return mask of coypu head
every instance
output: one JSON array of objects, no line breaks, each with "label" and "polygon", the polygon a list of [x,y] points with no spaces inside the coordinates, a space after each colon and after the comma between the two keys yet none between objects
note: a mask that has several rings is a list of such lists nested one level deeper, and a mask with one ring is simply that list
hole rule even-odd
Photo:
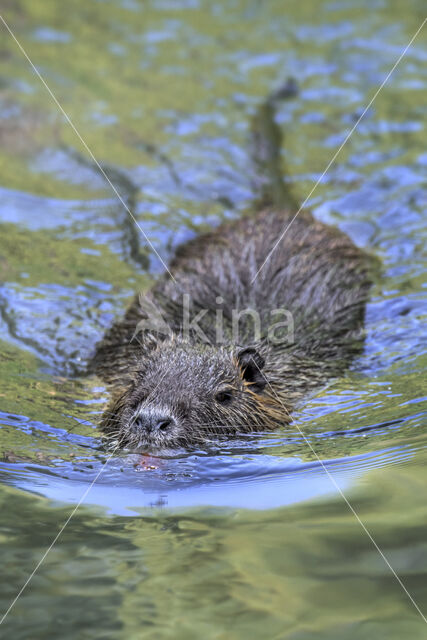
[{"label": "coypu head", "polygon": [[264,358],[255,348],[215,347],[198,344],[194,345],[175,339],[166,340],[138,358],[131,379],[115,393],[103,416],[101,427],[115,445],[133,449],[156,448],[167,448],[205,442],[213,434],[234,434],[241,432],[272,429],[289,421],[287,411],[276,397],[272,394],[263,372]]}]

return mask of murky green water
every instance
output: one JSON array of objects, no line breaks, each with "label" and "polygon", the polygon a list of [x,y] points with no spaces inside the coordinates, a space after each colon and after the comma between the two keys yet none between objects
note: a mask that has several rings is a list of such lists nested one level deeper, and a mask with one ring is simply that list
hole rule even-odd
[{"label": "murky green water", "polygon": [[[222,639],[415,639],[427,637],[427,627],[410,596],[427,616],[427,564],[425,320],[425,176],[427,161],[424,121],[427,32],[420,34],[309,202],[317,218],[340,226],[360,245],[381,258],[384,268],[368,309],[366,350],[345,378],[335,381],[305,403],[290,430],[214,443],[207,449],[144,462],[135,456],[116,456],[106,464],[95,425],[107,394],[98,380],[83,377],[84,364],[103,331],[123,310],[133,291],[146,288],[162,267],[137,230],[5,28],[0,23],[0,369],[1,616],[8,607],[100,469],[101,475],[1,627],[7,638]],[[282,104],[278,117],[286,136],[284,158],[296,196],[304,199],[425,16],[422,0],[365,2],[242,0],[218,3],[199,0],[33,2],[29,0],[4,1],[4,18],[165,261],[176,245],[209,224],[240,215],[253,196],[247,149],[249,119],[262,98],[291,75],[298,79],[299,97]],[[341,490],[408,591],[408,596],[337,489]],[[329,471],[329,477],[297,429],[301,429]]]}]

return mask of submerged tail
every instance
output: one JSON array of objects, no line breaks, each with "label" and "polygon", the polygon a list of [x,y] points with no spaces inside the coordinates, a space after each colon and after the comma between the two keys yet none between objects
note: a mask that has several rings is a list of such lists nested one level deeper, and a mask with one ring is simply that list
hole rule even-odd
[{"label": "submerged tail", "polygon": [[251,155],[254,168],[254,186],[257,198],[261,205],[283,208],[298,209],[298,204],[289,187],[283,179],[283,168],[281,159],[282,139],[282,132],[275,119],[277,101],[294,97],[298,91],[296,83],[293,79],[289,79],[283,87],[269,96],[258,108],[252,120],[251,135]]}]

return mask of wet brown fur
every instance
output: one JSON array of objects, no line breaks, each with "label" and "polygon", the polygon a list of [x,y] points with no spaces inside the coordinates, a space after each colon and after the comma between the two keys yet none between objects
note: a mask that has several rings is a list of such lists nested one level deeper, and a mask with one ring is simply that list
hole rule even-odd
[{"label": "wet brown fur", "polygon": [[[173,279],[165,272],[147,295],[160,311],[172,331],[169,335],[155,335],[149,330],[135,331],[145,316],[137,296],[122,319],[108,331],[97,349],[92,367],[112,388],[112,398],[100,425],[115,443],[132,447],[184,445],[205,440],[213,434],[245,432],[272,429],[288,423],[295,403],[307,392],[323,384],[332,376],[341,375],[361,349],[365,306],[370,286],[370,258],[342,232],[315,220],[309,211],[302,211],[290,225],[280,242],[254,281],[254,277],[296,212],[285,204],[274,202],[233,222],[228,222],[178,248],[169,266]],[[286,339],[272,345],[267,336],[270,310],[280,307],[288,309],[294,317],[294,343]],[[138,410],[157,416],[159,412],[173,417],[173,428],[169,435],[148,436],[136,427],[134,418]],[[211,343],[207,344],[196,334],[184,338],[182,334],[182,293],[190,294],[193,307],[192,317],[201,309],[209,310],[198,324]],[[262,336],[254,343],[251,321],[242,321],[238,344],[232,343],[231,312],[247,307],[258,310],[261,320]],[[218,296],[222,296],[225,340],[222,345],[216,345],[215,322]],[[221,407],[214,398],[225,383],[233,400]]]}]

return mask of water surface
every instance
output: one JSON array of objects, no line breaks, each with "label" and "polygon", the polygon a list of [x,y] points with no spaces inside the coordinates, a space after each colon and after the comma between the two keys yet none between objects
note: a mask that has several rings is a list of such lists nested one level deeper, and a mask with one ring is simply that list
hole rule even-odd
[{"label": "water surface", "polygon": [[[96,342],[137,290],[145,290],[163,267],[7,32],[2,26],[0,93],[0,477],[2,576],[0,583],[1,611],[5,611],[92,481],[97,481],[4,623],[5,636],[16,638],[162,638],[393,639],[426,637],[426,624],[363,528],[363,523],[425,616],[427,612],[426,381],[425,189],[426,153],[424,119],[426,60],[425,33],[420,34],[308,202],[318,219],[341,227],[360,246],[381,259],[383,267],[367,311],[365,351],[345,377],[332,382],[302,405],[294,423],[281,431],[212,442],[205,449],[173,452],[157,459],[121,453],[107,462],[95,424],[108,394],[99,379],[84,377],[84,366]],[[250,119],[262,98],[292,75],[299,85],[299,96],[281,105],[277,118],[285,134],[284,165],[296,196],[302,202],[424,18],[421,0],[362,2],[235,1],[221,4],[199,0],[34,2],[19,0],[4,6],[6,20],[164,261],[176,245],[224,219],[237,217],[250,205],[253,194],[248,149]]]}]

